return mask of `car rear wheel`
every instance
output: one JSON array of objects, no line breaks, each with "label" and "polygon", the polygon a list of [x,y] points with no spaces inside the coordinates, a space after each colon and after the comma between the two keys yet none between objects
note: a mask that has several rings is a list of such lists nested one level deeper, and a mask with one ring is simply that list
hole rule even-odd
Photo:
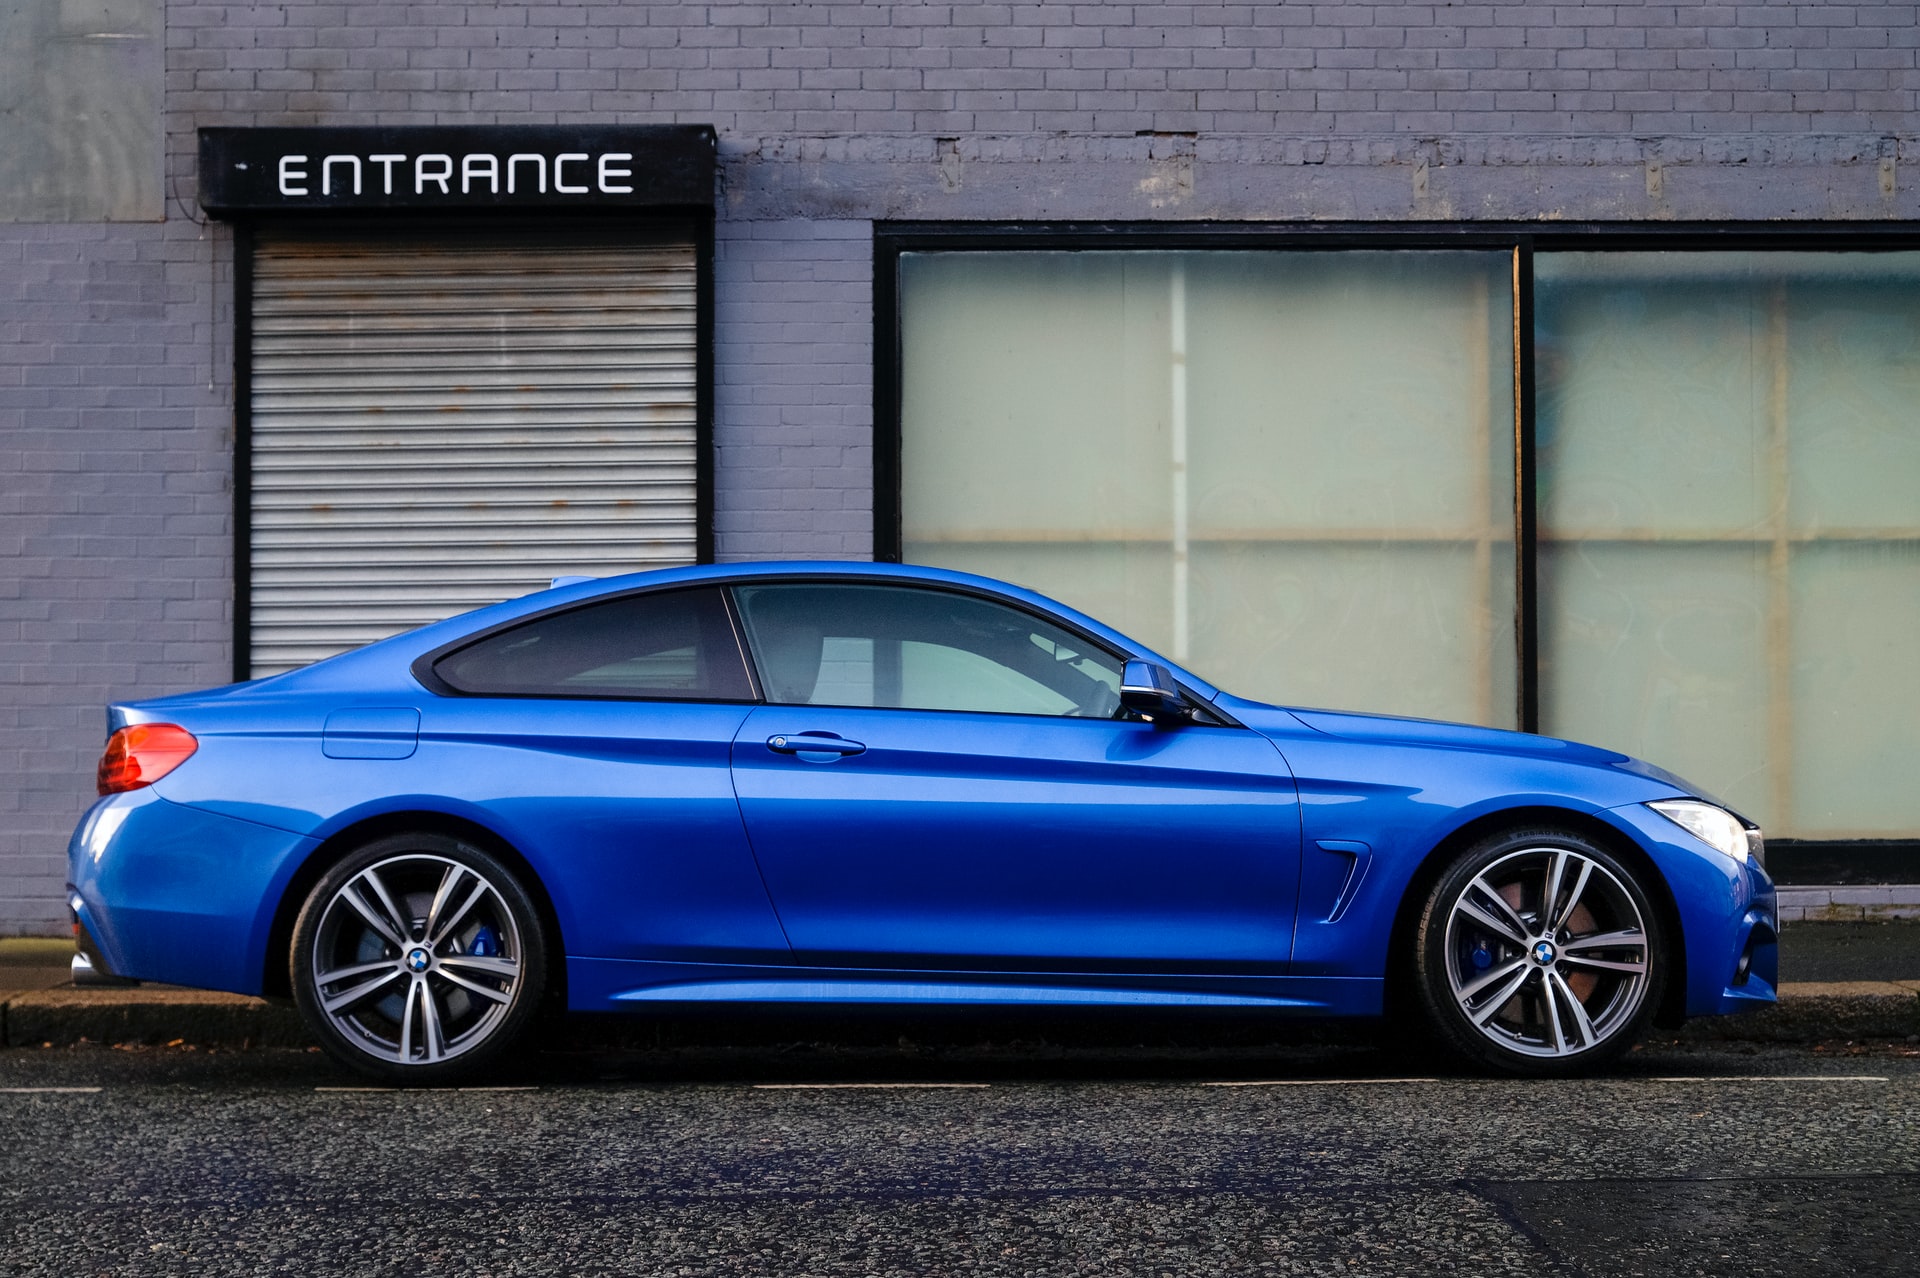
[{"label": "car rear wheel", "polygon": [[1474,1064],[1517,1075],[1560,1076],[1590,1071],[1614,1059],[1638,1038],[1661,998],[1667,973],[1665,942],[1642,875],[1589,839],[1568,830],[1539,828],[1506,832],[1482,841],[1460,856],[1433,887],[1420,917],[1415,940],[1416,987],[1425,1017],[1443,1044]]},{"label": "car rear wheel", "polygon": [[290,966],[296,1005],[319,1043],[333,1058],[352,1069],[389,1082],[428,1083],[469,1076],[500,1060],[525,1034],[535,1017],[546,980],[546,942],[537,910],[513,872],[492,855],[459,839],[419,832],[381,838],[356,850],[331,869],[309,893],[294,928]]}]

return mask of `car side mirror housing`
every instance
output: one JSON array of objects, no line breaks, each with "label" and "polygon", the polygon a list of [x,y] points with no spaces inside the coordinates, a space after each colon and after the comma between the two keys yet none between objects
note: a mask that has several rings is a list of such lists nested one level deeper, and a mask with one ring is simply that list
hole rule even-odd
[{"label": "car side mirror housing", "polygon": [[1128,660],[1124,665],[1119,693],[1122,705],[1152,722],[1181,722],[1193,718],[1193,708],[1181,692],[1168,669],[1159,664],[1142,660]]}]

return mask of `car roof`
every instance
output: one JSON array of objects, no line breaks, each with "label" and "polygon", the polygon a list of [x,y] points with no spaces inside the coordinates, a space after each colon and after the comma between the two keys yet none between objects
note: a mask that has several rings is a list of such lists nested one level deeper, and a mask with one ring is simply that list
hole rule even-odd
[{"label": "car roof", "polygon": [[1220,690],[1120,631],[1038,592],[1005,581],[949,569],[917,565],[845,560],[785,560],[736,562],[673,567],[572,582],[457,615],[276,677],[289,683],[346,685],[382,672],[397,674],[420,656],[474,634],[526,617],[624,593],[703,583],[735,583],[759,579],[868,580],[944,586],[1006,599],[1059,619],[1130,655],[1169,666],[1186,687],[1211,701]]}]

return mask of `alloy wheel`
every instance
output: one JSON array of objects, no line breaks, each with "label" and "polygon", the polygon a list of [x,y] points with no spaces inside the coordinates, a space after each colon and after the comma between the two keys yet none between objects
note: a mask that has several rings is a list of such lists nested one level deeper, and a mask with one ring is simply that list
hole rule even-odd
[{"label": "alloy wheel", "polygon": [[342,1040],[370,1058],[397,1066],[434,1066],[457,1059],[489,1041],[509,1017],[525,976],[525,951],[520,927],[501,887],[473,865],[446,856],[417,852],[381,859],[354,872],[326,898],[310,950],[313,1006]]},{"label": "alloy wheel", "polygon": [[1635,1023],[1650,987],[1652,942],[1637,897],[1611,868],[1579,850],[1558,846],[1531,846],[1512,851],[1481,868],[1455,893],[1448,908],[1443,946],[1445,976],[1459,1014],[1485,1041],[1504,1051],[1534,1058],[1572,1058],[1592,1051]]}]

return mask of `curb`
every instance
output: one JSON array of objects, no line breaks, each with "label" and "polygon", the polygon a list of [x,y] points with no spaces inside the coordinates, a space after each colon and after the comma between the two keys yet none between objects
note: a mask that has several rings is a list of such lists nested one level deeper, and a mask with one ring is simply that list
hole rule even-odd
[{"label": "curb", "polygon": [[[54,989],[16,995],[0,1003],[0,1047],[70,1046],[79,1043],[191,1044],[232,1050],[256,1047],[308,1047],[313,1042],[291,1004],[238,995],[162,987],[131,989]],[[1726,1042],[1809,1043],[1826,1040],[1909,1039],[1920,1035],[1920,981],[1786,985],[1774,1007],[1729,1016],[1694,1019],[1669,1037],[1693,1045]]]},{"label": "curb", "polygon": [[1779,920],[1783,923],[1810,921],[1828,922],[1871,921],[1886,919],[1920,919],[1920,885],[1908,884],[1882,885],[1806,885],[1780,886],[1776,889]]},{"label": "curb", "polygon": [[137,989],[52,989],[17,995],[0,1004],[0,1043],[7,1047],[68,1046],[79,1042],[156,1044],[180,1042],[242,1049],[257,1046],[307,1046],[312,1042],[293,1007],[245,996],[184,989],[142,987]]}]

